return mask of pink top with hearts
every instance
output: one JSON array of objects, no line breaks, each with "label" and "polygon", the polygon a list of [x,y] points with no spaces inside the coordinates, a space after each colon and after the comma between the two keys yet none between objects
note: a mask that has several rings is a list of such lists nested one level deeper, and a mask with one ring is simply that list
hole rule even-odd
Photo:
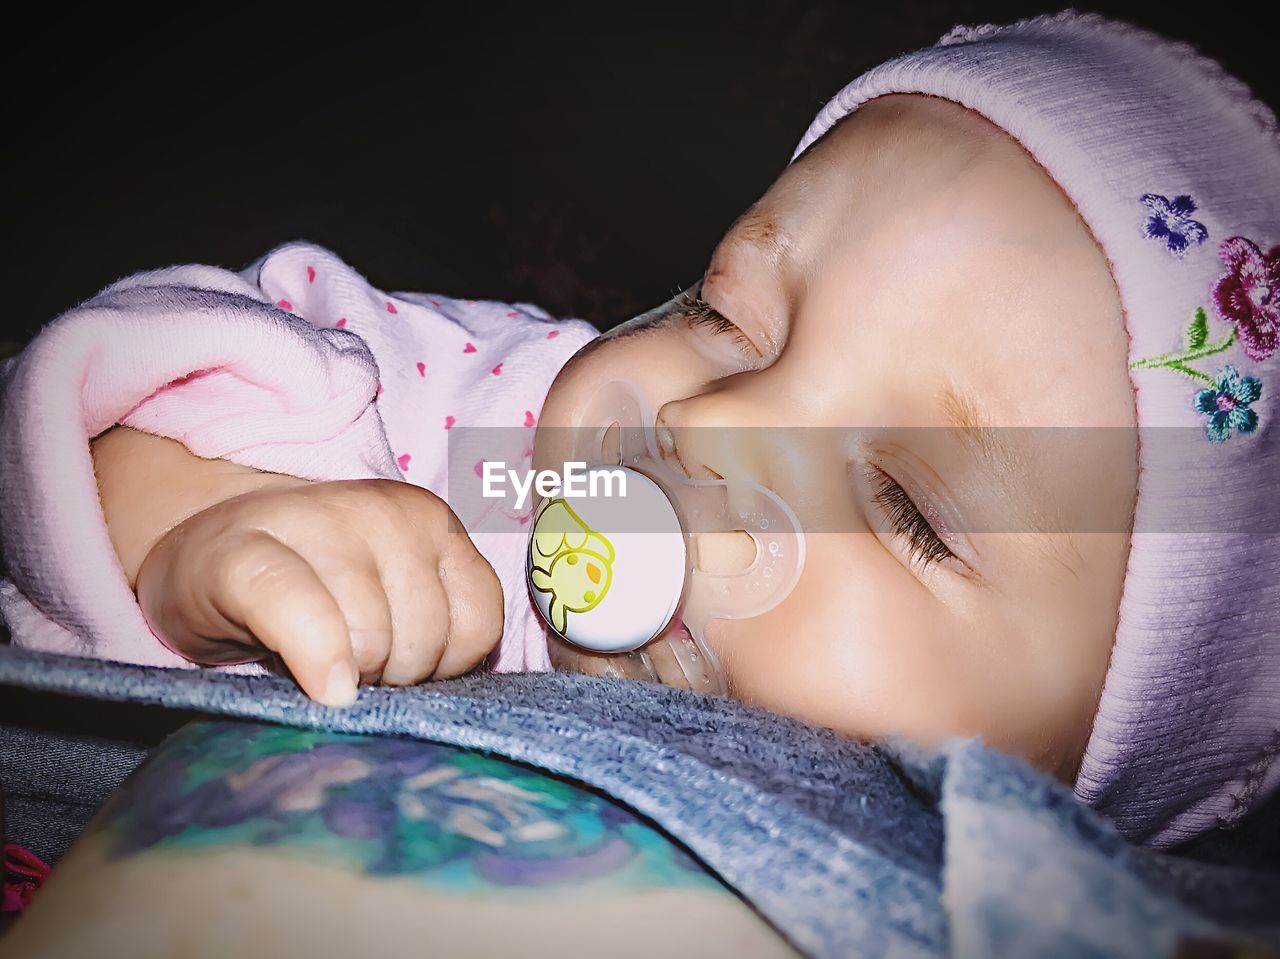
[{"label": "pink top with hearts", "polygon": [[[319,481],[361,478],[404,479],[446,497],[448,431],[457,425],[529,428],[530,438],[550,383],[565,361],[599,332],[583,321],[556,321],[537,307],[378,290],[327,248],[292,242],[277,248],[240,273],[202,265],[179,266],[128,276],[45,326],[26,349],[0,367],[0,523],[6,578],[0,580],[0,610],[17,646],[157,666],[192,666],[163,645],[149,630],[108,538],[89,451],[89,439],[118,423],[178,440],[198,455]],[[507,628],[491,665],[501,671],[549,670],[545,632],[524,587],[523,536],[478,533],[473,539],[503,581]]]}]

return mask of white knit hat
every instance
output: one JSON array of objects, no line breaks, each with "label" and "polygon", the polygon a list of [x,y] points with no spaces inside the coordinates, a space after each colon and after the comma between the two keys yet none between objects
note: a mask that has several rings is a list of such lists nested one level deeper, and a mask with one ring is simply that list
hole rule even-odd
[{"label": "white knit hat", "polygon": [[[1111,665],[1076,787],[1077,797],[1103,812],[1131,839],[1167,847],[1236,821],[1280,786],[1280,429],[1275,424],[1280,376],[1280,143],[1274,115],[1238,81],[1188,47],[1126,24],[1069,11],[1004,26],[956,27],[934,46],[884,63],[843,88],[818,114],[796,149],[796,157],[846,115],[872,98],[891,93],[923,93],[951,100],[980,113],[1022,143],[1072,200],[1109,260],[1124,307],[1139,428],[1139,486],[1133,538]],[[1157,433],[1183,438],[1177,443],[1151,441]],[[1176,472],[1165,458],[1177,447]]]}]

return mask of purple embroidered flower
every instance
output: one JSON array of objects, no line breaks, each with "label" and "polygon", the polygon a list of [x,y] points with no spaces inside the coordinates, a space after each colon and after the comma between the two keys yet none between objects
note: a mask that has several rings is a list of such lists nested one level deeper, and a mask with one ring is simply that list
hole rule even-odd
[{"label": "purple embroidered flower", "polygon": [[1242,237],[1230,237],[1220,246],[1220,256],[1229,271],[1218,280],[1212,295],[1223,320],[1234,323],[1245,353],[1252,360],[1263,361],[1280,347],[1280,246],[1273,247],[1266,255],[1251,241]]},{"label": "purple embroidered flower", "polygon": [[1190,246],[1202,244],[1209,235],[1204,225],[1190,217],[1196,209],[1196,204],[1189,195],[1179,195],[1170,200],[1162,195],[1146,194],[1139,199],[1151,211],[1144,226],[1144,233],[1148,238],[1162,240],[1171,254],[1180,259]]},{"label": "purple embroidered flower", "polygon": [[1261,396],[1262,383],[1259,378],[1252,376],[1241,376],[1233,366],[1227,364],[1217,373],[1215,387],[1199,391],[1194,402],[1197,411],[1209,417],[1206,432],[1211,442],[1220,443],[1231,437],[1232,429],[1244,435],[1253,432],[1258,424],[1258,414],[1248,407]]}]

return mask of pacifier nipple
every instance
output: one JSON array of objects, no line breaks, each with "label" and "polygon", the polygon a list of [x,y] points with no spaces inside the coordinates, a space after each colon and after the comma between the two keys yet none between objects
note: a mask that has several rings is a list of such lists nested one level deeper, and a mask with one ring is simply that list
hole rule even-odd
[{"label": "pacifier nipple", "polygon": [[[804,538],[794,513],[774,492],[753,482],[729,480],[693,480],[671,468],[657,451],[653,416],[639,388],[620,378],[607,383],[584,414],[581,429],[598,429],[591,448],[608,451],[615,463],[590,466],[540,505],[531,524],[527,568],[531,595],[545,622],[570,644],[598,653],[636,653],[656,679],[651,659],[677,662],[691,688],[722,693],[727,688],[704,634],[711,619],[743,619],[771,610],[791,592],[804,566]],[[644,648],[660,635],[667,646]]]}]

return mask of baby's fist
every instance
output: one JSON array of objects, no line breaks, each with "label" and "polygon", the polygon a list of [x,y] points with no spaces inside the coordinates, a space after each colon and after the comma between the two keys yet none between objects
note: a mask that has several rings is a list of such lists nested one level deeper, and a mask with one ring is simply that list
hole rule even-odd
[{"label": "baby's fist", "polygon": [[205,664],[226,664],[274,657],[282,661],[308,695],[326,705],[345,706],[355,700],[358,682],[404,685],[460,675],[479,663],[499,642],[504,622],[500,581],[441,499],[415,485],[393,480],[353,480],[264,489],[235,496],[186,519],[164,535],[148,553],[138,572],[137,596],[150,628],[171,648],[188,659]]}]

